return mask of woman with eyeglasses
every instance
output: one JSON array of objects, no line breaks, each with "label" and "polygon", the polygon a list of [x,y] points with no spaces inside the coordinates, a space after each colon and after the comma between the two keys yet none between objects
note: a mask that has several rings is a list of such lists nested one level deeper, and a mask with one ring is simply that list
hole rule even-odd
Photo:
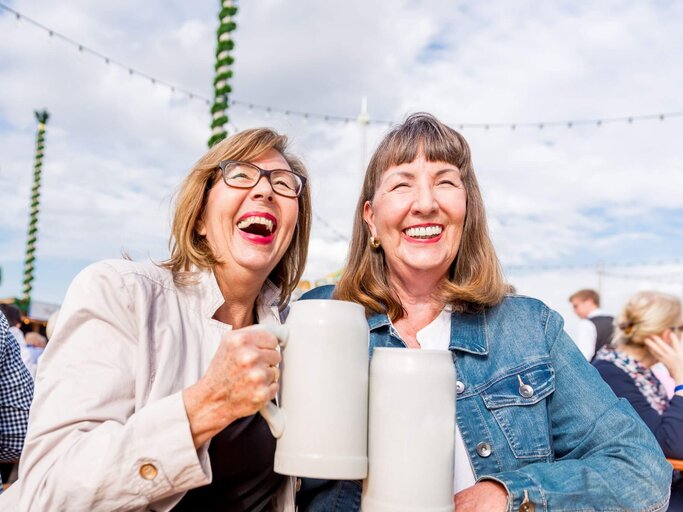
[{"label": "woman with eyeglasses", "polygon": [[[636,294],[628,301],[618,319],[616,335],[611,347],[604,347],[596,354],[593,364],[617,396],[626,398],[655,435],[665,455],[670,458],[683,459],[683,315],[680,300],[674,296],[655,291],[644,291]],[[666,389],[653,373],[650,368],[659,361],[665,366],[676,383],[673,396],[670,400]],[[675,473],[669,510],[683,510],[683,483]]]},{"label": "woman with eyeglasses", "polygon": [[261,323],[277,324],[304,270],[311,222],[310,195],[302,162],[287,151],[287,138],[267,128],[243,131],[213,146],[194,166],[178,191],[172,227],[170,258],[161,264],[111,260],[91,265],[75,278],[64,301],[55,331],[41,363],[18,482],[0,502],[0,510],[148,511],[189,510],[253,511],[294,510],[294,482],[273,472],[275,441],[258,411],[277,395],[280,357],[274,334],[251,326]]}]

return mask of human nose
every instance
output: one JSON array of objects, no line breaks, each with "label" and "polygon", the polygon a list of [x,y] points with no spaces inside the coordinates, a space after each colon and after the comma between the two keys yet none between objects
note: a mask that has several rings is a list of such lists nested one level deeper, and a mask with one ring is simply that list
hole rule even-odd
[{"label": "human nose", "polygon": [[274,200],[274,192],[268,175],[262,174],[256,184],[251,190],[251,194],[252,198],[261,198],[270,201]]},{"label": "human nose", "polygon": [[433,188],[426,184],[419,184],[416,188],[416,196],[412,208],[414,213],[420,213],[425,214],[434,212],[438,208]]}]

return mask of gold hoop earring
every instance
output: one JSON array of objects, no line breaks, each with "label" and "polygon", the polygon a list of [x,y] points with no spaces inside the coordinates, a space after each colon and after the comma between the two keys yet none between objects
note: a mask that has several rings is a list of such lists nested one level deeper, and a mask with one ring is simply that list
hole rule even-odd
[{"label": "gold hoop earring", "polygon": [[375,237],[376,236],[371,236],[369,240],[369,244],[371,248],[375,250],[379,248],[381,244],[379,238]]}]

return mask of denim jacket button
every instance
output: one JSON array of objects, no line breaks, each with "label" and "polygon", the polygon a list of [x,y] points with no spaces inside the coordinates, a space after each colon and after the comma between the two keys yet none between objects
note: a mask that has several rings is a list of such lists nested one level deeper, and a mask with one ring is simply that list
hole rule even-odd
[{"label": "denim jacket button", "polygon": [[477,445],[476,450],[478,455],[483,458],[486,458],[490,456],[492,452],[492,449],[490,444],[485,442],[481,442]]},{"label": "denim jacket button", "polygon": [[519,392],[522,397],[526,398],[530,398],[534,395],[534,391],[533,387],[527,384],[523,385],[519,387]]},{"label": "denim jacket button", "polygon": [[463,393],[465,388],[464,383],[458,380],[456,383],[456,392],[457,394],[461,394]]}]

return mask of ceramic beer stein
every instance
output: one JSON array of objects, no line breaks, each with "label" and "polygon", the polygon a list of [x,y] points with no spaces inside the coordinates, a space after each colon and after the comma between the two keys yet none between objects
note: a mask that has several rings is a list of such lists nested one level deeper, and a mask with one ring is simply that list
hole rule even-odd
[{"label": "ceramic beer stein", "polygon": [[375,348],[370,366],[370,381],[368,443],[369,475],[363,486],[362,512],[453,512],[453,502],[456,378],[452,355],[449,351],[419,349]]},{"label": "ceramic beer stein", "polygon": [[281,474],[327,479],[361,479],[367,477],[368,350],[369,332],[363,307],[350,302],[333,300],[306,300],[292,303],[285,326],[288,335],[279,334],[276,326],[274,333],[280,338],[282,353],[280,407],[270,404],[261,411],[277,440],[274,464],[274,471]]}]

